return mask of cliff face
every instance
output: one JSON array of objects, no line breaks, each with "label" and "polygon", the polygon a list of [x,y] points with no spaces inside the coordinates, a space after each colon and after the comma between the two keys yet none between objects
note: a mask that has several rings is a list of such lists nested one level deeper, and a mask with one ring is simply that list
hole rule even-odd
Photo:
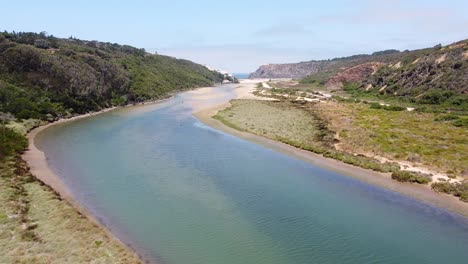
[{"label": "cliff face", "polygon": [[322,69],[324,65],[328,63],[327,61],[308,61],[310,62],[305,62],[285,64],[272,64],[264,65],[260,66],[257,70],[249,75],[249,78],[301,78],[313,73],[317,72]]}]

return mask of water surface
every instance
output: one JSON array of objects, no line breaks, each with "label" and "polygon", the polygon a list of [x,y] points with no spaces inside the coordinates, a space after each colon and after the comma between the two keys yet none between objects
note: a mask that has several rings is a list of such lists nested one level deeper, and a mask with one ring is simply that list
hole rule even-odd
[{"label": "water surface", "polygon": [[401,195],[307,163],[207,127],[192,116],[192,108],[226,101],[234,97],[234,84],[182,94],[157,105],[122,109],[93,117],[55,126],[38,135],[39,148],[46,152],[50,166],[70,188],[78,200],[125,242],[129,244],[148,260],[172,264],[192,263],[213,264],[340,263],[468,263],[468,220]]}]

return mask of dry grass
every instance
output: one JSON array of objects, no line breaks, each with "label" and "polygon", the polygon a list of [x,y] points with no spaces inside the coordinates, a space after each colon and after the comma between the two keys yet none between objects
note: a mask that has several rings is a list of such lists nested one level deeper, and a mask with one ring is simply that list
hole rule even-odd
[{"label": "dry grass", "polygon": [[[440,172],[446,172],[449,178],[457,176],[467,176],[468,170],[468,140],[466,128],[452,126],[450,122],[436,121],[436,114],[405,111],[390,111],[383,109],[372,109],[368,104],[331,101],[322,102],[314,104],[306,103],[302,104],[290,101],[278,101],[232,100],[232,106],[219,112],[214,118],[233,128],[263,136],[334,159],[339,160],[345,163],[381,172],[391,172],[394,180],[424,184],[430,183],[432,179],[430,174],[423,172],[407,171],[394,161],[407,161],[411,164],[422,165],[426,168],[430,168]],[[450,193],[459,197],[462,201],[467,201],[466,180],[458,184],[446,182],[441,188],[438,184],[433,185],[434,190]],[[382,162],[378,157],[387,157],[390,161]]]},{"label": "dry grass", "polygon": [[333,132],[329,130],[323,120],[313,112],[309,104],[302,104],[297,102],[279,101],[271,102],[248,100],[233,100],[232,106],[218,113],[215,118],[221,121],[225,124],[238,130],[245,131],[283,142],[292,146],[323,155],[324,157],[337,159],[345,163],[381,172],[392,172],[399,171],[399,165],[387,162],[382,163],[377,160],[363,156],[355,155],[343,151],[335,150],[334,145],[335,141]]},{"label": "dry grass", "polygon": [[306,83],[308,84],[301,83],[295,80],[284,81],[282,80],[280,81],[274,80],[267,83],[274,88],[279,89],[283,89],[290,90],[298,92],[303,92],[324,91],[328,91],[325,86],[321,85],[317,83]]},{"label": "dry grass", "polygon": [[62,200],[49,188],[43,185],[30,175],[22,159],[11,157],[0,162],[0,263],[140,263],[133,253],[111,238],[99,227],[80,214],[67,202]]},{"label": "dry grass", "polygon": [[230,126],[242,131],[246,131],[255,134],[274,139],[282,138],[297,142],[301,142],[310,145],[317,145],[319,141],[318,138],[322,136],[321,131],[317,129],[318,121],[309,113],[306,110],[296,107],[290,103],[286,102],[251,100],[231,100],[231,107],[219,112],[216,118],[221,120]]},{"label": "dry grass", "polygon": [[374,155],[374,154],[392,159],[420,163],[427,167],[443,172],[468,177],[468,134],[466,128],[454,126],[447,122],[435,122],[436,115],[431,113],[423,113],[403,111],[388,111],[381,109],[372,109],[366,104],[328,102],[314,105],[315,111],[329,123],[329,128],[338,133],[340,141],[340,147],[344,150],[349,152]]}]

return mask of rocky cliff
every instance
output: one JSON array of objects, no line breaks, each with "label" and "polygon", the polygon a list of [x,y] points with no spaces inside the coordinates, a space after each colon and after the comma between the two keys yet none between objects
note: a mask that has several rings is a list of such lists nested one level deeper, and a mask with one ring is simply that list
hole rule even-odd
[{"label": "rocky cliff", "polygon": [[330,59],[331,60],[315,60],[297,63],[279,64],[274,64],[262,65],[254,72],[250,74],[249,78],[303,78],[309,75],[317,73],[327,73],[326,77],[331,77],[339,71],[352,66],[367,62],[377,61],[378,62],[387,62],[394,61],[402,53],[396,50],[387,50],[373,53],[374,54],[363,54],[346,57]]},{"label": "rocky cliff", "polygon": [[324,65],[328,63],[327,61],[310,61],[306,62],[283,64],[272,64],[264,65],[260,66],[257,70],[249,75],[249,78],[301,78],[313,73],[317,72],[322,69],[323,69]]}]

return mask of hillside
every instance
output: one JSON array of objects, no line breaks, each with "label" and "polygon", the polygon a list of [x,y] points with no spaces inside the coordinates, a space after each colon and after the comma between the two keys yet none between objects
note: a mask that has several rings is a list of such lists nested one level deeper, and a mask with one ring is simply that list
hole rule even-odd
[{"label": "hillside", "polygon": [[149,54],[145,50],[123,45],[74,39],[61,39],[41,33],[14,33],[2,32],[0,36],[0,229],[0,263],[91,263],[139,263],[143,262],[135,254],[101,228],[78,211],[65,199],[31,174],[27,165],[20,156],[28,146],[28,141],[24,134],[33,127],[61,118],[94,111],[104,108],[166,97],[172,92],[203,86],[208,86],[228,80],[235,81],[232,77],[187,60],[181,60],[166,56]]},{"label": "hillside", "polygon": [[[440,111],[446,111],[468,112],[468,41],[464,40],[444,47],[438,46],[432,48],[402,53],[396,61],[384,63],[378,62],[362,63],[340,71],[325,82],[324,87],[330,91],[342,90],[356,98],[364,98],[395,99],[400,102],[420,105],[418,109],[426,111],[435,111],[435,106]],[[310,75],[300,82],[305,83],[318,83],[320,80],[314,80],[314,75]]]},{"label": "hillside", "polygon": [[347,94],[359,99],[372,98],[393,98],[406,103],[417,103],[422,111],[425,104],[428,111],[435,111],[429,108],[437,105],[439,109],[468,112],[468,39],[445,46],[438,45],[431,48],[410,51],[398,52],[393,50],[374,53],[370,55],[359,55],[322,61],[314,61],[291,64],[283,64],[262,66],[250,77],[265,77],[269,78],[282,77],[299,77],[307,71],[313,72],[300,80],[300,84],[304,86],[312,86],[335,92],[343,91]]},{"label": "hillside", "polygon": [[[398,62],[391,64],[384,64],[373,74],[361,80],[356,80],[361,84],[361,88],[366,88],[366,90],[377,90],[380,94],[384,94],[410,98],[415,101],[438,104],[460,95],[468,95],[468,40],[464,40],[444,47],[436,47],[432,49],[428,49],[423,52],[405,54]],[[459,103],[468,103],[460,101]]]},{"label": "hillside", "polygon": [[[263,66],[252,75],[290,77],[283,75],[308,70],[314,72],[303,78],[262,81],[253,94],[270,98],[275,102],[249,101],[232,101],[230,107],[218,113],[217,118],[228,126],[282,142],[287,144],[353,165],[382,172],[391,172],[391,178],[403,182],[411,182],[425,185],[429,184],[434,191],[451,194],[468,203],[467,131],[468,125],[468,39],[445,46],[439,45],[431,48],[400,52],[388,52],[295,64]],[[319,137],[313,135],[316,130]],[[285,117],[289,112],[292,117]]]},{"label": "hillside", "polygon": [[325,79],[335,74],[342,69],[362,63],[374,61],[384,62],[393,61],[397,59],[400,56],[401,52],[394,50],[388,50],[384,51],[376,52],[370,55],[364,54],[340,58],[336,58],[328,60],[314,60],[305,62],[282,64],[274,64],[262,65],[254,72],[250,74],[249,78],[303,78],[312,74],[319,73],[318,78]]},{"label": "hillside", "polygon": [[148,54],[144,49],[140,49],[129,46],[95,41],[85,41],[72,38],[66,39],[61,39],[41,33],[14,33],[2,32],[0,36],[0,112],[4,118],[14,116],[21,119],[31,118],[52,120],[75,113],[83,113],[97,110],[114,105],[119,105],[160,98],[166,96],[171,92],[195,87],[208,86],[224,81],[225,76],[193,62],[160,55]]}]

